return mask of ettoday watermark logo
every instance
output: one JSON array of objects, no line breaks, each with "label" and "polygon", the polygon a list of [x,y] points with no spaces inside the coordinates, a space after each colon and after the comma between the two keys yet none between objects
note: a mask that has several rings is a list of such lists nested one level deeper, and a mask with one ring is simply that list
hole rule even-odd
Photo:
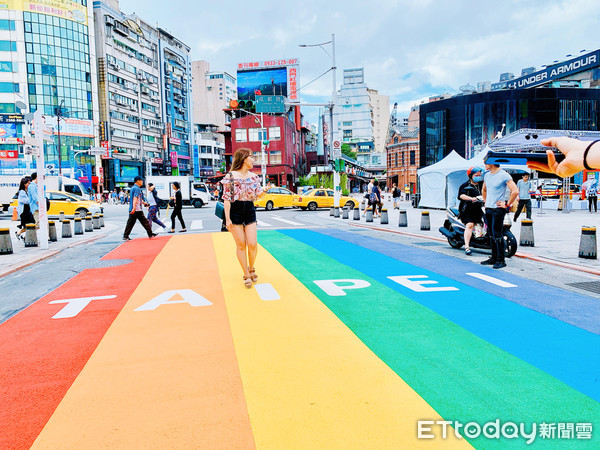
[{"label": "ettoday watermark logo", "polygon": [[466,437],[470,439],[475,439],[481,436],[490,439],[524,439],[528,445],[533,443],[537,438],[544,439],[581,439],[588,440],[592,438],[592,423],[533,423],[529,424],[509,422],[502,422],[499,419],[481,424],[474,422],[462,423],[458,421],[426,420],[417,421],[417,437],[421,439],[448,438],[449,433],[453,433],[459,439]]}]

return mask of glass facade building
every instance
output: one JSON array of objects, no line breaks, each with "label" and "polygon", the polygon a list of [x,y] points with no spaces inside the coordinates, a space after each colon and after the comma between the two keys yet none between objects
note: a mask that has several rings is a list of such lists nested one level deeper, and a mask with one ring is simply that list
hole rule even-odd
[{"label": "glass facade building", "polygon": [[434,164],[442,159],[453,150],[468,159],[480,148],[492,140],[505,124],[505,135],[523,128],[578,130],[599,131],[598,112],[600,97],[600,89],[566,88],[535,88],[494,91],[476,94],[458,96],[421,105],[420,110],[420,165],[424,166]]},{"label": "glass facade building", "polygon": [[[51,15],[23,11],[24,36],[26,56],[28,101],[31,112],[41,109],[45,115],[73,118],[94,120],[92,77],[88,24]],[[69,168],[73,162],[75,152],[94,146],[94,137],[63,135],[60,140],[62,166]],[[55,145],[46,146],[46,159],[48,163],[58,164],[58,138]],[[77,162],[82,163],[96,161],[93,157],[82,155]],[[86,0],[73,2],[87,7]]]}]

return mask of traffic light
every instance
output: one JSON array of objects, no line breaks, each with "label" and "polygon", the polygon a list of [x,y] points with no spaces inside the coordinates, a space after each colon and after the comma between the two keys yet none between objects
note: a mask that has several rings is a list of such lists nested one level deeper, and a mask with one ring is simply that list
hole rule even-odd
[{"label": "traffic light", "polygon": [[334,167],[336,172],[344,172],[345,170],[345,161],[342,159],[336,159],[334,163]]},{"label": "traffic light", "polygon": [[105,122],[100,122],[99,125],[99,137],[100,141],[107,141],[108,139],[107,127],[107,123]]},{"label": "traffic light", "polygon": [[255,102],[251,100],[231,100],[228,106],[232,109],[241,109],[249,111],[254,112],[256,108]]}]

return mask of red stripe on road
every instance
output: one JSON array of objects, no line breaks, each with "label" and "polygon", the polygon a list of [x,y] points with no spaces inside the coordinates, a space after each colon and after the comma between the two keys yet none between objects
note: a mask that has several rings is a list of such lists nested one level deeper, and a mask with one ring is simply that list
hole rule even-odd
[{"label": "red stripe on road", "polygon": [[[97,347],[107,330],[126,303],[156,257],[167,243],[168,237],[152,240],[138,239],[121,246],[102,259],[132,259],[133,263],[107,268],[85,270],[17,315],[0,325],[0,418],[0,448],[29,448],[43,428],[58,405]],[[71,318],[51,319],[68,304],[50,304],[50,301],[112,295],[117,296],[111,299],[91,301],[79,314]]]}]

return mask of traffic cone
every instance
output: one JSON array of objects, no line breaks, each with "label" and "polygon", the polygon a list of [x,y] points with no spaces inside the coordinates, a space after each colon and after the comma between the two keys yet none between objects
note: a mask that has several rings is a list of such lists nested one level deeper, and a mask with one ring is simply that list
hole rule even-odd
[{"label": "traffic cone", "polygon": [[13,207],[12,221],[18,221],[19,217],[18,216],[17,208],[15,207]]}]

